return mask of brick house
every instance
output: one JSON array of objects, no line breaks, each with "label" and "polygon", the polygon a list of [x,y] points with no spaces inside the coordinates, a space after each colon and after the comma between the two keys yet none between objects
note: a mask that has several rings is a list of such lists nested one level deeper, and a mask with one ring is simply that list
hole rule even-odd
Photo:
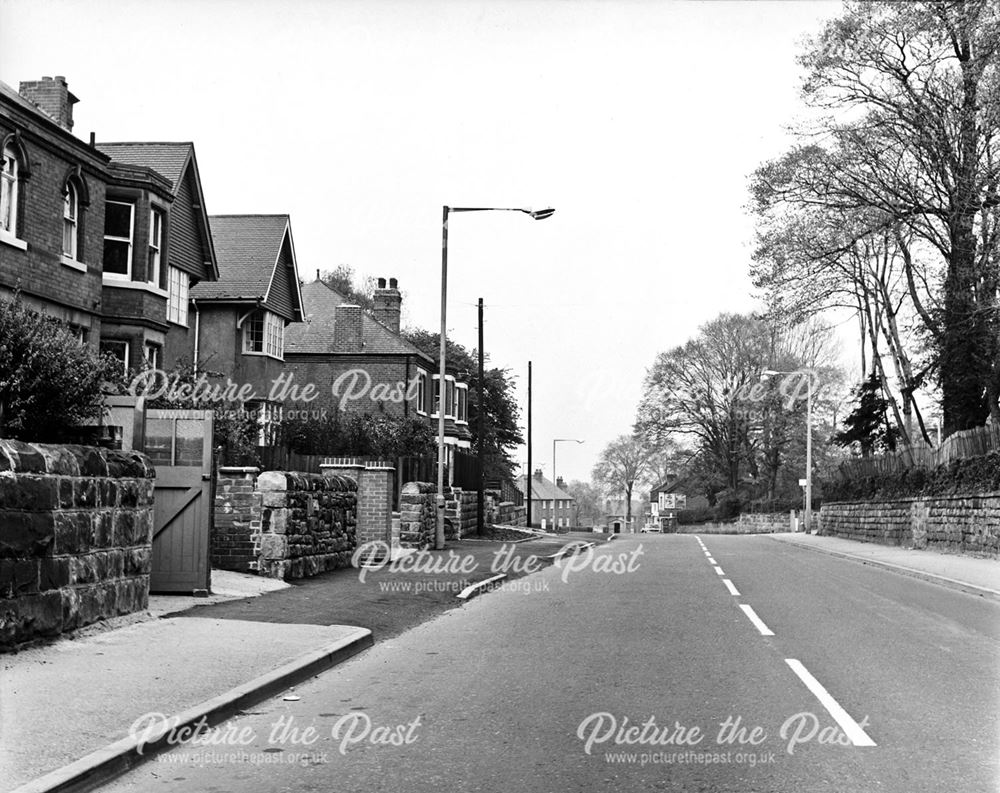
[{"label": "brick house", "polygon": [[285,359],[287,330],[303,319],[303,303],[289,215],[223,215],[210,217],[211,227],[220,273],[219,280],[198,284],[190,293],[198,330],[195,355],[200,370],[218,373],[240,386],[250,386],[255,395],[245,403],[248,409],[260,411],[262,422],[262,443],[270,434],[270,427],[281,417],[281,403],[271,391],[288,368]]},{"label": "brick house", "polygon": [[103,328],[100,348],[119,357],[125,369],[141,369],[144,365],[167,370],[184,361],[192,363],[196,332],[189,311],[189,292],[199,283],[217,280],[219,272],[193,144],[184,143],[99,143],[96,148],[111,158],[106,199],[103,245]]},{"label": "brick house", "polygon": [[[319,396],[308,405],[300,404],[299,408],[330,413],[337,410],[361,413],[384,413],[397,416],[425,419],[436,429],[438,424],[439,372],[438,363],[400,335],[401,296],[396,280],[380,278],[374,296],[375,308],[371,315],[319,279],[302,286],[306,321],[289,329],[286,339],[286,362],[296,384],[315,384]],[[468,422],[468,385],[453,368],[446,376],[445,397],[445,443],[450,448],[468,449],[472,443]]]},{"label": "brick house", "polygon": [[0,81],[0,150],[3,156],[0,177],[0,297],[7,298],[17,289],[26,305],[68,323],[82,341],[96,348],[101,334],[103,237],[105,221],[105,193],[109,177],[109,158],[72,134],[72,111],[77,99],[69,90],[62,76],[21,83],[19,93]]},{"label": "brick house", "polygon": [[[542,475],[541,469],[536,469],[531,480],[531,513],[529,525],[540,526],[544,518],[547,528],[568,528],[573,526],[575,498]],[[525,476],[517,478],[516,486],[522,493],[526,494]]]}]

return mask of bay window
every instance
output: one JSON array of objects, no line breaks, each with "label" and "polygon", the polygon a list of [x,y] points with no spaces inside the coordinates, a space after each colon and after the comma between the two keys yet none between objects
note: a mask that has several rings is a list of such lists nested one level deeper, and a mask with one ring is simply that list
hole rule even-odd
[{"label": "bay window", "polygon": [[168,321],[183,326],[188,326],[188,313],[190,277],[187,273],[173,266],[168,266],[168,293],[167,316]]}]

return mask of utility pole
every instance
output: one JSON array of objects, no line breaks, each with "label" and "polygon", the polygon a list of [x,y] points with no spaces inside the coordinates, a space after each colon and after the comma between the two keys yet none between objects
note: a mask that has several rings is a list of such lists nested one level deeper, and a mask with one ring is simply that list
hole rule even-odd
[{"label": "utility pole", "polygon": [[526,524],[526,528],[531,528],[531,508],[532,504],[531,491],[533,474],[532,465],[532,415],[531,400],[532,378],[532,364],[529,360],[528,366],[527,431],[527,473],[525,487],[525,494],[527,507]]},{"label": "utility pole", "polygon": [[478,484],[477,535],[482,536],[484,528],[484,512],[485,508],[484,487],[484,403],[484,355],[483,298],[478,298],[478,400],[477,423],[477,446],[479,473]]}]

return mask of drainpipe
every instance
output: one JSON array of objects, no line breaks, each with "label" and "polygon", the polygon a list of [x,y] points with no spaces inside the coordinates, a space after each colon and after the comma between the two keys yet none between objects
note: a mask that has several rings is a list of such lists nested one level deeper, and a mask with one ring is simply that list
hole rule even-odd
[{"label": "drainpipe", "polygon": [[191,299],[191,303],[193,307],[195,315],[194,344],[194,357],[193,368],[195,377],[198,373],[200,346],[200,313],[198,308],[196,299]]}]

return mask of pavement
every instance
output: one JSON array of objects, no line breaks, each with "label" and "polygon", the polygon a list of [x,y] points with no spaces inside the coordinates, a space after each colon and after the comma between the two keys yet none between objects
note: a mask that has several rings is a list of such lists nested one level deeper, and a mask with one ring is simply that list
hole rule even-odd
[{"label": "pavement", "polygon": [[[382,568],[359,570],[348,568],[289,583],[215,570],[209,598],[151,597],[150,612],[114,629],[92,628],[74,637],[0,657],[0,792],[35,793],[91,789],[171,744],[171,728],[200,723],[210,725],[250,710],[255,704],[295,697],[293,687],[368,648],[465,604],[470,597],[550,566],[569,542],[605,542],[607,534],[541,535],[516,543],[472,539],[449,543],[446,551],[410,555]],[[775,534],[768,537],[993,597],[1000,597],[1000,562],[887,547],[811,535]]]}]

